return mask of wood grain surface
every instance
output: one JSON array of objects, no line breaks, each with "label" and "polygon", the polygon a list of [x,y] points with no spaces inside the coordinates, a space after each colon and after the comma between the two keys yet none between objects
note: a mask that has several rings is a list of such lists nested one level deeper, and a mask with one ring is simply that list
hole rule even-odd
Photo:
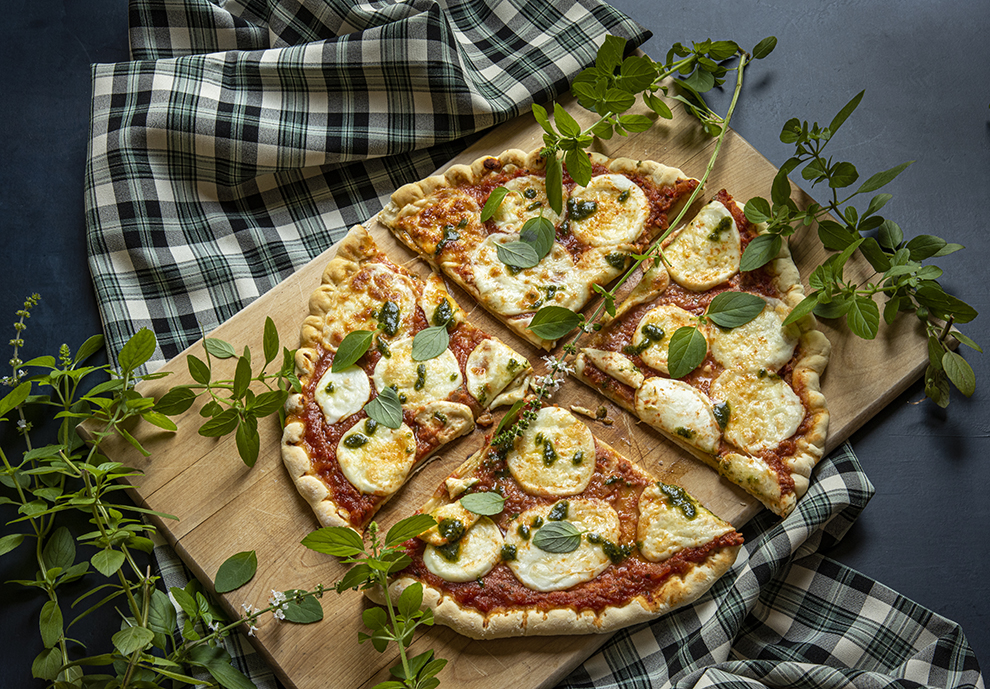
[{"label": "wood grain surface", "polygon": [[[239,551],[257,550],[259,569],[249,585],[218,598],[234,616],[244,602],[263,607],[272,589],[310,589],[321,583],[330,586],[346,571],[335,559],[303,548],[300,539],[319,526],[305,501],[299,497],[278,456],[281,430],[273,417],[260,423],[261,455],[254,469],[246,467],[238,457],[233,436],[217,439],[198,436],[200,401],[178,421],[176,434],[142,426],[134,432],[152,455],[145,459],[124,442],[105,443],[106,455],[145,472],[130,484],[130,495],[142,506],[177,516],[180,520],[155,519],[157,527],[208,589],[222,561]],[[379,654],[368,644],[358,644],[362,610],[370,604],[358,592],[330,593],[322,599],[326,619],[310,626],[281,623],[269,618],[261,624],[253,642],[288,687],[302,689],[321,687],[363,688],[389,678],[388,668],[397,662],[397,650]],[[827,449],[833,449],[917,378],[927,362],[924,334],[914,319],[902,319],[893,329],[882,326],[876,341],[863,341],[824,321],[819,325],[834,345],[822,385],[832,417]],[[551,687],[606,640],[603,636],[555,637],[474,641],[437,626],[417,636],[409,652],[416,654],[430,648],[450,661],[441,674],[442,686],[464,688]],[[569,380],[554,397],[555,403],[596,408],[604,402],[614,425],[588,421],[594,433],[665,481],[678,483],[716,513],[740,526],[761,509],[759,504],[704,465],[577,381]],[[286,345],[295,348],[310,296],[334,251],[332,247],[210,334],[260,353],[263,322],[270,315]],[[659,121],[648,133],[596,142],[594,149],[610,157],[656,160],[701,178],[715,142],[679,110],[672,121]],[[756,195],[768,198],[775,168],[743,139],[729,131],[717,163],[697,206],[723,187],[741,202]],[[378,516],[383,530],[424,503],[442,479],[483,443],[480,431],[456,441],[424,466]],[[500,126],[450,163],[463,163],[510,148],[533,149],[542,144],[542,131],[531,116],[523,116]],[[475,324],[503,339],[542,369],[539,350],[514,335],[451,285],[453,295]],[[793,239],[790,247],[803,277],[828,256],[816,236],[806,233]],[[366,226],[393,260],[422,275],[429,269],[371,219]],[[142,392],[159,396],[172,386],[191,382],[184,354],[163,367],[173,375],[142,385]],[[846,275],[865,278],[873,272],[865,262],[852,262]],[[233,376],[234,359],[215,363],[215,378]],[[584,127],[592,115],[566,100],[562,102]],[[203,357],[201,341],[186,351]]]}]

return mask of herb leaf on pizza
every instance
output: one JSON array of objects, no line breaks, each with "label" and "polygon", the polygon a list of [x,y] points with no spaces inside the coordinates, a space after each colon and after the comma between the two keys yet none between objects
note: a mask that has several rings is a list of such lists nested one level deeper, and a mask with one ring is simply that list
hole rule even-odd
[{"label": "herb leaf on pizza", "polygon": [[649,161],[610,159],[596,153],[590,153],[591,180],[587,186],[578,186],[565,171],[560,215],[552,209],[546,193],[546,161],[537,153],[509,150],[496,157],[481,157],[471,165],[455,165],[444,173],[398,189],[378,218],[401,241],[457,283],[515,332],[537,345],[549,349],[555,340],[541,337],[527,328],[537,310],[550,304],[579,312],[595,293],[594,284],[603,285],[618,277],[630,263],[630,255],[644,250],[654,238],[668,226],[668,213],[700,184],[679,170]]},{"label": "herb leaf on pizza", "polygon": [[766,230],[747,221],[740,206],[723,190],[688,223],[664,242],[664,262],[651,267],[601,331],[593,334],[576,359],[574,375],[719,471],[779,515],[786,517],[806,490],[812,469],[823,454],[829,414],[819,385],[831,348],[811,313],[784,326],[785,319],[804,298],[803,288],[786,244],[768,264],[751,271],[740,271],[740,259],[747,246]]},{"label": "herb leaf on pizza", "polygon": [[406,587],[422,583],[425,604],[433,610],[435,620],[473,638],[608,632],[653,618],[697,599],[731,566],[742,543],[742,536],[677,486],[666,485],[598,439],[584,423],[567,410],[552,406],[539,409],[530,401],[514,434],[492,434],[487,444],[447,478],[420,512],[434,517],[438,524],[406,543],[411,563],[395,575],[388,592],[396,601]]},{"label": "herb leaf on pizza", "polygon": [[281,455],[298,490],[313,508],[321,524],[362,529],[386,500],[398,491],[415,469],[442,446],[474,429],[476,419],[491,408],[523,399],[532,370],[527,360],[499,340],[472,326],[435,273],[424,281],[391,262],[377,246],[366,230],[359,224],[339,243],[337,253],[324,272],[321,285],[310,297],[310,314],[302,325],[300,346],[296,354],[296,369],[303,391],[288,397]]}]

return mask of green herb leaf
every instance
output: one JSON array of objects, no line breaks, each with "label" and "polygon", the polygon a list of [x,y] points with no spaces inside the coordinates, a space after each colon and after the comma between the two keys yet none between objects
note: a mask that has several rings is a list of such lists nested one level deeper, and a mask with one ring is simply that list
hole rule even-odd
[{"label": "green herb leaf", "polygon": [[237,428],[239,421],[239,415],[236,409],[230,408],[221,412],[205,423],[200,428],[198,432],[201,436],[208,437],[220,437],[226,435]]},{"label": "green herb leaf", "polygon": [[868,178],[859,188],[855,193],[869,193],[877,190],[889,183],[915,161],[908,161],[888,170],[877,173]]},{"label": "green herb leaf", "polygon": [[683,326],[676,331],[671,338],[668,348],[668,371],[671,378],[679,379],[687,375],[697,368],[705,358],[707,351],[707,342],[701,332],[695,326]]},{"label": "green herb leaf", "polygon": [[423,591],[422,584],[416,582],[406,587],[400,595],[397,605],[399,615],[408,620],[418,613],[422,605],[423,597]]},{"label": "green herb leaf", "polygon": [[776,234],[764,234],[756,237],[748,244],[741,258],[740,265],[740,271],[751,271],[759,268],[775,258],[780,252],[782,245],[782,238]]},{"label": "green herb leaf", "polygon": [[538,548],[546,552],[556,554],[573,552],[580,546],[581,532],[573,523],[565,521],[549,521],[537,530],[532,539],[533,544]]},{"label": "green herb leaf", "polygon": [[230,557],[222,563],[217,572],[215,580],[215,589],[217,593],[227,593],[243,586],[253,578],[257,570],[258,562],[256,552],[252,550],[238,553]]},{"label": "green herb leaf", "polygon": [[549,254],[553,246],[555,237],[555,230],[553,225],[550,220],[542,216],[539,216],[528,219],[523,226],[520,233],[520,237],[521,241],[532,245],[540,259]]},{"label": "green herb leaf", "polygon": [[955,352],[951,351],[946,351],[942,358],[942,367],[951,382],[963,394],[968,397],[972,396],[975,391],[975,374],[971,366],[962,356]]},{"label": "green herb leaf", "polygon": [[333,373],[338,373],[355,364],[369,349],[372,341],[373,331],[363,330],[357,330],[347,334],[339,345],[335,354],[331,369]]},{"label": "green herb leaf", "polygon": [[250,359],[244,356],[238,358],[231,390],[232,398],[239,399],[243,398],[250,384],[252,375],[251,364]]},{"label": "green herb leaf", "polygon": [[193,380],[203,385],[208,385],[211,380],[211,369],[206,363],[194,355],[191,354],[187,356],[187,367]]},{"label": "green herb leaf", "polygon": [[756,224],[767,222],[772,217],[772,212],[769,202],[760,197],[755,197],[746,202],[744,209],[745,216],[749,222]]},{"label": "green herb leaf", "polygon": [[25,534],[19,533],[4,535],[0,540],[0,556],[1,556],[11,551],[21,544],[25,538]]},{"label": "green herb leaf", "polygon": [[953,296],[946,293],[938,286],[934,284],[923,284],[917,290],[915,296],[919,303],[927,308],[937,317],[943,320],[947,320],[951,317],[957,323],[967,323],[973,320],[979,313],[972,306]]},{"label": "green herb leaf", "polygon": [[278,355],[280,347],[278,332],[273,320],[269,317],[266,317],[263,336],[263,350],[265,358],[265,366],[275,360]]},{"label": "green herb leaf", "polygon": [[744,292],[726,291],[713,298],[706,312],[707,317],[722,328],[736,328],[752,321],[762,312],[766,305],[765,300],[754,294]]},{"label": "green herb leaf", "polygon": [[467,494],[460,499],[460,505],[472,513],[484,516],[492,516],[500,514],[504,508],[505,498],[497,493],[492,491],[487,491]]},{"label": "green herb leaf", "polygon": [[829,183],[829,188],[844,188],[849,186],[855,182],[859,177],[858,172],[853,164],[848,162],[839,162],[830,170]]},{"label": "green herb leaf", "polygon": [[581,186],[587,186],[591,181],[593,170],[590,160],[586,152],[582,148],[577,148],[566,152],[565,159],[568,171],[574,181]]},{"label": "green herb leaf", "polygon": [[285,591],[287,601],[283,609],[285,620],[297,624],[309,624],[321,621],[325,617],[320,601],[312,594],[304,595],[298,603],[294,598],[304,592],[294,589]]},{"label": "green herb leaf", "polygon": [[550,305],[543,307],[537,312],[528,326],[529,330],[544,340],[556,340],[566,335],[581,324],[581,316],[564,307]]},{"label": "green herb leaf", "polygon": [[953,330],[951,334],[958,342],[971,348],[981,353],[983,352],[982,348],[973,340],[957,330]]},{"label": "green herb leaf", "polygon": [[548,202],[556,214],[560,215],[563,209],[562,186],[562,164],[555,151],[550,151],[547,157],[546,166],[545,185]]},{"label": "green herb leaf", "polygon": [[[509,193],[509,189],[503,186],[499,186],[492,190],[482,209],[481,216],[481,221],[484,222],[491,218],[501,205],[505,197]],[[539,107],[534,104],[534,108]]]},{"label": "green herb leaf", "polygon": [[302,539],[301,544],[314,551],[339,557],[355,557],[364,553],[364,545],[360,535],[352,529],[347,527],[325,527],[310,533]]},{"label": "green herb leaf", "polygon": [[867,237],[860,246],[860,251],[876,271],[881,272],[885,272],[891,268],[889,256],[885,253],[876,239],[872,237]]},{"label": "green herb leaf", "polygon": [[364,407],[366,414],[377,422],[389,428],[396,429],[401,426],[403,417],[402,407],[397,392],[391,388],[386,388],[378,392],[377,396],[368,402]]},{"label": "green herb leaf", "polygon": [[46,541],[42,552],[45,563],[49,567],[57,567],[66,570],[74,565],[76,553],[75,541],[67,527],[61,526]]},{"label": "green herb leaf", "polygon": [[777,43],[777,39],[773,36],[770,36],[760,41],[753,50],[752,55],[754,59],[762,59],[768,56],[774,49]]},{"label": "green herb leaf", "polygon": [[577,137],[581,134],[581,130],[580,126],[576,121],[559,103],[554,103],[554,118],[557,128],[563,136],[572,138]]},{"label": "green herb leaf", "polygon": [[871,340],[875,338],[878,331],[880,317],[878,305],[870,297],[863,295],[858,295],[851,301],[847,315],[847,323],[854,334],[862,338]]},{"label": "green herb leaf", "polygon": [[417,332],[413,340],[411,356],[414,361],[423,361],[432,359],[440,355],[448,349],[449,343],[449,336],[446,325],[429,327]]},{"label": "green herb leaf", "polygon": [[136,627],[129,627],[114,634],[111,639],[114,646],[121,654],[127,656],[150,645],[154,639],[154,632],[147,628],[134,626]]},{"label": "green herb leaf", "polygon": [[62,666],[62,656],[60,650],[55,648],[46,648],[33,661],[31,667],[32,677],[51,681],[57,678]]},{"label": "green herb leaf", "polygon": [[499,260],[504,264],[514,268],[523,269],[534,267],[539,263],[540,257],[535,248],[530,244],[518,241],[501,244],[496,244],[496,250]]},{"label": "green herb leaf", "polygon": [[125,561],[125,557],[122,552],[108,548],[96,552],[91,558],[91,562],[96,569],[106,577],[111,577],[118,571]]},{"label": "green herb leaf", "polygon": [[219,359],[226,359],[235,357],[236,353],[232,345],[223,340],[215,338],[205,338],[203,342],[205,350],[212,356]]},{"label": "green herb leaf", "polygon": [[79,363],[84,361],[104,347],[105,339],[101,333],[90,337],[80,346],[74,358],[74,363]]},{"label": "green herb leaf", "polygon": [[832,120],[828,128],[831,137],[833,136],[844,122],[854,111],[858,106],[865,92],[861,91],[848,102]]},{"label": "green herb leaf", "polygon": [[177,387],[170,390],[157,401],[153,409],[161,414],[169,416],[174,416],[182,414],[190,408],[196,399],[196,394],[190,389],[186,387]]},{"label": "green herb leaf", "polygon": [[916,261],[924,260],[933,256],[939,252],[947,243],[945,240],[935,236],[922,234],[915,237],[907,242],[906,247],[909,251],[911,260]]},{"label": "green herb leaf", "polygon": [[497,437],[505,428],[514,422],[525,404],[525,400],[517,400],[503,416],[492,437]]},{"label": "green herb leaf", "polygon": [[420,514],[411,516],[399,521],[387,532],[385,540],[385,547],[391,547],[396,546],[408,540],[417,536],[430,528],[436,524],[436,520],[429,514]]},{"label": "green herb leaf", "polygon": [[531,109],[536,120],[544,130],[551,135],[555,135],[555,132],[550,123],[548,111],[544,107],[536,103],[533,103]]},{"label": "green herb leaf", "polygon": [[154,333],[146,328],[142,328],[133,335],[121,349],[118,358],[118,364],[123,371],[132,371],[147,361],[154,353],[157,343]]},{"label": "green herb leaf", "polygon": [[22,404],[27,398],[30,393],[33,384],[29,381],[22,383],[6,395],[0,401],[0,418],[5,417],[8,413]]},{"label": "green herb leaf", "polygon": [[46,648],[52,648],[59,640],[62,636],[63,632],[63,617],[57,601],[49,600],[42,607],[39,621],[40,631],[43,643]]},{"label": "green herb leaf", "polygon": [[786,326],[799,320],[805,316],[813,312],[818,303],[818,293],[816,290],[804,298],[788,315],[783,322],[781,326]]}]

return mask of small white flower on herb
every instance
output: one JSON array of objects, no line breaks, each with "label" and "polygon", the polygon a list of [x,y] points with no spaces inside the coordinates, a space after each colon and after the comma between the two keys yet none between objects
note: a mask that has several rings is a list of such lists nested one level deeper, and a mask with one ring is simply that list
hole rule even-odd
[{"label": "small white flower on herb", "polygon": [[284,592],[273,590],[271,592],[271,596],[269,600],[269,605],[280,605],[286,601],[286,597]]},{"label": "small white flower on herb", "polygon": [[17,424],[18,428],[22,429],[26,429],[28,425],[27,422],[23,419],[18,419]]},{"label": "small white flower on herb", "polygon": [[244,602],[241,606],[244,611],[246,615],[250,616],[256,611],[250,603]]},{"label": "small white flower on herb", "polygon": [[247,634],[248,636],[252,637],[256,636],[257,628],[254,624],[250,625]]},{"label": "small white flower on herb", "polygon": [[276,608],[273,612],[273,616],[280,621],[285,619],[285,614],[282,608]]}]

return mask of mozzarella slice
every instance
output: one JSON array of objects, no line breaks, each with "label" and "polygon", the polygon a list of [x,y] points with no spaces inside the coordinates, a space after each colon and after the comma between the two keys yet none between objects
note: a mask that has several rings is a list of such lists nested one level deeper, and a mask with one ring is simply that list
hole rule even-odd
[{"label": "mozzarella slice", "polygon": [[495,339],[486,339],[477,345],[467,359],[466,370],[467,390],[478,402],[483,407],[489,406],[502,391],[524,370],[529,368],[528,361],[502,342]]},{"label": "mozzarella slice", "polygon": [[635,242],[642,233],[649,215],[650,203],[641,188],[625,176],[616,174],[594,176],[587,187],[578,187],[573,190],[567,205],[570,230],[583,243],[594,247],[613,246]]},{"label": "mozzarella slice", "polygon": [[569,253],[559,244],[555,242],[549,254],[534,267],[515,271],[499,260],[496,245],[520,240],[518,235],[493,234],[480,244],[470,262],[475,285],[489,307],[501,315],[509,316],[536,311],[543,306],[554,305],[574,309],[582,305],[587,290],[582,286],[575,285],[574,264]]},{"label": "mozzarella slice", "polygon": [[391,495],[399,489],[407,477],[416,459],[416,441],[412,430],[403,423],[397,430],[378,424],[372,432],[368,423],[357,423],[342,436],[337,447],[337,459],[345,478],[362,493],[383,496]]},{"label": "mozzarella slice", "polygon": [[463,379],[456,357],[449,348],[438,356],[424,361],[416,361],[412,359],[412,337],[397,341],[390,346],[390,356],[381,358],[376,365],[373,378],[377,390],[382,390],[386,387],[396,386],[400,398],[405,397],[404,404],[414,405],[425,404],[432,401],[445,399],[462,385]]},{"label": "mozzarella slice", "polygon": [[[620,524],[618,515],[609,504],[595,500],[574,499],[568,502],[566,520],[586,534],[582,535],[577,549],[568,553],[549,553],[538,548],[533,541],[538,529],[531,526],[538,517],[543,524],[547,524],[547,516],[554,505],[537,506],[523,512],[511,523],[520,525],[508,531],[505,538],[506,545],[516,546],[516,558],[507,562],[517,579],[526,587],[541,592],[564,590],[595,578],[609,566],[610,560],[600,544],[592,544],[587,539],[587,534],[596,534],[605,540],[618,543],[620,535]],[[528,531],[518,527],[530,527]]]},{"label": "mozzarella slice", "polygon": [[565,409],[557,407],[545,407],[538,412],[536,418],[516,440],[506,459],[509,470],[526,492],[532,495],[573,495],[583,492],[588,485],[595,470],[596,455],[594,438],[586,425]]},{"label": "mozzarella slice", "polygon": [[713,200],[701,210],[690,223],[676,234],[665,248],[665,255],[671,264],[668,268],[671,278],[681,286],[694,291],[706,290],[726,281],[739,270],[741,254],[741,244],[739,232],[732,214],[723,204]]},{"label": "mozzarella slice", "polygon": [[801,400],[784,380],[773,374],[726,370],[712,383],[709,395],[715,403],[724,402],[728,404],[729,418],[724,433],[726,440],[741,449],[753,454],[774,447],[796,432],[805,415],[805,409]]},{"label": "mozzarella slice", "polygon": [[320,307],[333,317],[326,318],[323,325],[323,341],[337,347],[347,334],[355,330],[374,330],[380,325],[378,315],[386,301],[398,306],[398,316],[390,322],[389,327],[394,331],[386,334],[389,338],[410,330],[416,311],[416,290],[411,278],[398,274],[379,264],[369,263],[354,275],[347,284],[337,289],[324,291],[321,297],[329,303]]},{"label": "mozzarella slice", "polygon": [[635,389],[641,386],[646,378],[626,355],[608,350],[587,348],[582,350],[584,354],[593,365],[617,380]]},{"label": "mozzarella slice", "polygon": [[[526,221],[541,214],[555,226],[560,222],[560,218],[550,206],[546,194],[545,182],[542,177],[527,175],[514,178],[503,185],[509,191],[492,218],[497,227],[506,232],[519,233]],[[564,188],[564,199],[565,203],[567,190]]]},{"label": "mozzarella slice", "polygon": [[333,424],[361,410],[370,397],[370,382],[366,373],[359,366],[353,365],[340,372],[335,373],[329,368],[322,376],[318,382],[314,393],[315,400],[321,409],[328,424]]},{"label": "mozzarella slice", "polygon": [[[430,513],[437,523],[429,529],[418,536],[422,540],[434,546],[440,546],[448,543],[448,534],[455,533],[459,530],[462,534],[471,528],[479,520],[480,516],[464,508],[458,500],[454,502],[445,504]],[[453,536],[454,540],[458,540],[456,536]]]},{"label": "mozzarella slice", "polygon": [[430,544],[424,549],[423,560],[425,565],[433,574],[451,582],[463,582],[475,580],[487,574],[500,559],[503,539],[500,529],[487,517],[483,517],[472,526],[459,541],[441,550]]},{"label": "mozzarella slice", "polygon": [[679,487],[662,484],[650,484],[640,496],[637,541],[640,552],[646,559],[656,562],[665,560],[682,550],[702,546],[719,537],[734,530],[732,526],[717,517],[698,503]]},{"label": "mozzarella slice", "polygon": [[[645,314],[638,325],[632,339],[631,346],[640,351],[639,355],[646,364],[652,368],[667,374],[668,349],[671,337],[681,327],[696,325],[692,318],[691,313],[673,304],[665,304],[654,308]],[[648,325],[663,332],[663,337],[659,339],[648,338],[644,330]],[[650,339],[650,344],[641,350],[642,345],[646,339]]]},{"label": "mozzarella slice", "polygon": [[648,379],[637,391],[635,401],[637,415],[652,426],[707,453],[716,453],[721,437],[721,432],[708,400],[700,391],[682,381],[656,377]]},{"label": "mozzarella slice", "polygon": [[762,370],[775,372],[785,365],[791,358],[799,338],[800,330],[796,324],[781,326],[790,311],[784,303],[775,299],[767,299],[767,305],[756,319],[746,324],[730,330],[712,328],[710,342],[712,357],[725,368],[742,368],[752,371]]}]

